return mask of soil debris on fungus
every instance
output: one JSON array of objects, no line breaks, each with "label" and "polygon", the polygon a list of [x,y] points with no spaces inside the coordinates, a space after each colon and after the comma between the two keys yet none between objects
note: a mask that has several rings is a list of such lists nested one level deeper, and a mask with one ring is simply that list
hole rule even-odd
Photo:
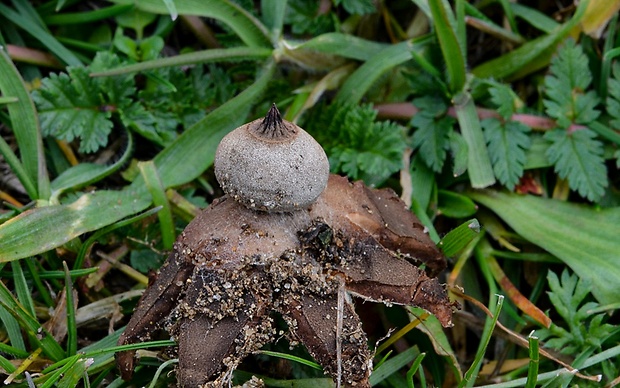
[{"label": "soil debris on fungus", "polygon": [[[360,182],[351,183],[344,177],[330,175],[324,191],[313,201],[286,211],[260,211],[246,202],[233,199],[231,193],[215,201],[192,221],[178,238],[170,255],[153,283],[149,285],[119,341],[119,345],[148,341],[155,330],[165,328],[178,343],[177,383],[182,387],[212,386],[219,387],[230,384],[233,372],[245,357],[281,337],[274,327],[273,313],[280,314],[288,326],[287,338],[293,343],[301,343],[330,376],[344,386],[368,387],[373,360],[364,332],[349,295],[381,303],[419,306],[433,313],[444,326],[450,326],[454,306],[449,300],[444,286],[434,277],[446,267],[446,260],[424,231],[420,222],[390,189],[370,189]],[[117,354],[117,363],[124,379],[130,380],[136,363],[134,350]]]}]

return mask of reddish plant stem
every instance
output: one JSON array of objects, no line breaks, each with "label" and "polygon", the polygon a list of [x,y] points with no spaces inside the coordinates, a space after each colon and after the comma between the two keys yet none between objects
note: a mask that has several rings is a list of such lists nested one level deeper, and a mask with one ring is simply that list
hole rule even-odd
[{"label": "reddish plant stem", "polygon": [[64,67],[54,56],[48,53],[35,49],[8,44],[6,48],[9,55],[12,60],[18,62],[22,62],[47,67],[61,69]]},{"label": "reddish plant stem", "polygon": [[[409,120],[419,112],[419,108],[410,103],[388,103],[375,105],[374,108],[378,113],[378,118],[385,119]],[[527,114],[516,113],[511,116],[511,120],[522,123],[535,130],[546,131],[557,128],[556,122],[550,118]],[[484,108],[477,108],[478,116],[480,119],[493,118],[503,120],[500,114],[493,110]],[[569,133],[577,130],[586,129],[584,125],[572,124],[568,129]],[[451,106],[448,110],[448,116],[456,117],[456,110]]]}]

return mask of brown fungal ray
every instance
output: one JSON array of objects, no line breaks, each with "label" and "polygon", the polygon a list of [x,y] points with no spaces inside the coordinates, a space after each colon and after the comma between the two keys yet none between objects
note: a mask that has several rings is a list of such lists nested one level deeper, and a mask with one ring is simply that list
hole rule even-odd
[{"label": "brown fungal ray", "polygon": [[[433,272],[445,267],[445,259],[419,226],[419,222],[390,191],[367,189],[361,183],[351,184],[344,178],[332,176],[325,191],[310,207],[291,212],[273,213],[254,211],[227,197],[217,200],[194,219],[179,237],[159,277],[147,290],[119,343],[123,344],[143,342],[154,328],[165,327],[179,342],[179,382],[184,385],[225,383],[225,379],[241,360],[267,342],[276,341],[278,337],[271,326],[271,311],[280,312],[289,324],[290,337],[304,343],[311,353],[334,379],[337,372],[335,320],[339,285],[344,280],[344,290],[363,298],[388,303],[415,304],[435,313],[444,326],[450,325],[452,306],[446,295],[444,286],[413,264],[423,264]],[[366,386],[370,369],[366,335],[359,330],[359,318],[349,303],[345,303],[341,342],[342,381]],[[124,378],[131,375],[134,364],[132,353],[119,356],[118,364]]]},{"label": "brown fungal ray", "polygon": [[[298,302],[293,302],[288,310],[282,312],[285,317],[294,321],[288,325],[294,325],[293,337],[303,343],[311,355],[323,366],[324,370],[332,376],[338,376],[338,361],[336,347],[336,330],[338,315],[337,297],[332,295],[326,298],[320,299],[313,295],[307,295]],[[343,386],[370,387],[369,378],[372,358],[368,347],[366,334],[362,329],[360,321],[351,303],[345,302],[342,314],[343,318],[341,344],[341,377]]]},{"label": "brown fungal ray", "polygon": [[[151,333],[160,328],[163,321],[177,303],[186,280],[190,275],[193,269],[192,265],[173,251],[158,272],[157,278],[150,284],[140,299],[137,307],[130,321],[118,340],[118,345],[130,344],[149,340]],[[116,354],[116,361],[124,380],[130,380],[135,366],[135,351],[124,351]]]},{"label": "brown fungal ray", "polygon": [[406,206],[391,189],[370,189],[361,182],[350,183],[346,178],[331,174],[328,185],[329,190],[325,190],[312,207],[311,214],[322,218],[335,229],[352,224],[357,225],[373,237],[384,247],[392,251],[410,255],[412,260],[425,264],[430,276],[434,276],[445,269],[447,263],[445,258],[432,241],[419,220]]}]

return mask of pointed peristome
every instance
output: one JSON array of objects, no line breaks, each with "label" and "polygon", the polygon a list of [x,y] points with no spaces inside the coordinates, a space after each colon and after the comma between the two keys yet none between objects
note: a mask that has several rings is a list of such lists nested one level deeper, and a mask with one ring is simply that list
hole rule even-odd
[{"label": "pointed peristome", "polygon": [[288,122],[284,121],[275,103],[274,103],[263,120],[258,125],[248,128],[255,134],[270,140],[284,140],[294,136],[297,132],[294,125],[290,125]]}]

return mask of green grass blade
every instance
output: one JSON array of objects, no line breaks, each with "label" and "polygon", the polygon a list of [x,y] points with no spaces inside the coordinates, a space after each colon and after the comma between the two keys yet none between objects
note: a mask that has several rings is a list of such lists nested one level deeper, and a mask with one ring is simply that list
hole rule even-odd
[{"label": "green grass blade", "polygon": [[408,349],[389,359],[383,363],[378,368],[374,370],[370,377],[369,381],[371,385],[375,385],[386,379],[389,376],[399,371],[403,367],[418,357],[420,353],[416,345]]},{"label": "green grass blade", "polygon": [[[248,46],[257,47],[270,47],[270,41],[269,32],[265,26],[247,11],[240,6],[231,1],[223,0],[185,0],[176,2],[176,8],[178,13],[182,15],[193,15],[206,17],[216,19],[228,25]],[[137,9],[148,12],[159,14],[169,14],[168,8],[162,0],[141,0],[137,2],[133,0],[113,0],[114,3],[130,5],[135,5]]]},{"label": "green grass blade", "polygon": [[581,1],[578,6],[573,18],[549,34],[533,40],[506,54],[483,63],[472,70],[473,74],[480,78],[515,79],[524,76],[547,66],[554,52],[556,47],[579,22],[585,13],[588,1]]},{"label": "green grass blade", "polygon": [[110,165],[104,165],[92,163],[81,163],[71,167],[62,173],[51,183],[52,195],[50,201],[52,203],[57,203],[58,198],[65,190],[75,190],[94,183],[110,175],[122,167],[129,159],[133,150],[133,137],[129,131],[127,131],[128,143],[122,156],[117,161]]},{"label": "green grass blade", "polygon": [[361,66],[347,79],[336,96],[335,102],[340,103],[357,104],[372,85],[384,72],[411,59],[412,57],[411,51],[419,48],[409,41],[405,41],[388,47],[380,51]]},{"label": "green grass blade", "polygon": [[468,161],[467,168],[471,184],[473,188],[485,188],[495,183],[495,178],[487,148],[476,109],[471,95],[467,92],[462,92],[455,96],[453,100],[462,135],[468,147]]},{"label": "green grass blade", "polygon": [[415,359],[412,363],[412,367],[408,370],[407,375],[407,380],[409,387],[413,387],[413,376],[418,370],[422,362],[426,355],[426,353],[420,353]]},{"label": "green grass blade", "polygon": [[90,74],[95,77],[104,76],[111,76],[162,68],[166,67],[181,66],[200,63],[252,60],[258,60],[268,58],[272,53],[272,49],[257,47],[233,47],[235,48],[215,49],[205,50],[147,61],[142,62],[118,68]]},{"label": "green grass blade", "polygon": [[[3,95],[16,97],[19,101],[7,105],[9,115],[12,122],[12,128],[19,147],[23,169],[26,175],[20,179],[26,188],[31,187],[28,192],[32,199],[48,199],[50,194],[49,181],[45,161],[42,139],[39,128],[39,124],[34,105],[26,88],[20,74],[10,59],[4,48],[0,48],[0,90]],[[6,155],[4,148],[5,143],[3,139],[1,152]],[[32,185],[36,189],[32,194]],[[15,172],[20,174],[19,168]]]},{"label": "green grass blade", "polygon": [[537,384],[539,361],[540,363],[539,346],[539,340],[537,336],[530,335],[528,339],[529,343],[529,354],[530,362],[529,360],[528,370],[527,381],[525,385],[526,388],[535,388]]},{"label": "green grass blade", "polygon": [[41,347],[46,355],[51,359],[55,361],[63,359],[65,355],[63,350],[50,333],[42,327],[35,317],[31,316],[15,298],[2,282],[0,282],[0,305],[6,309],[19,323],[21,328],[27,332],[28,336],[36,345],[36,347]]},{"label": "green grass blade", "polygon": [[558,27],[560,24],[550,17],[534,9],[514,2],[510,2],[510,7],[512,11],[515,16],[520,18],[527,23],[540,30],[546,33],[550,33]]},{"label": "green grass blade", "polygon": [[34,317],[35,315],[34,303],[32,298],[32,294],[29,288],[25,278],[23,270],[19,261],[12,263],[11,267],[13,272],[13,280],[15,292],[19,301],[24,307],[24,308],[30,315]]},{"label": "green grass blade", "polygon": [[463,55],[456,35],[449,22],[446,10],[441,0],[429,0],[428,3],[433,16],[433,23],[446,65],[449,77],[449,84],[451,92],[456,93],[462,91],[466,80],[465,64]]},{"label": "green grass blade", "polygon": [[491,310],[493,317],[487,319],[478,350],[475,358],[472,364],[465,374],[464,378],[459,385],[459,388],[466,387],[472,387],[474,384],[485,353],[497,322],[503,305],[504,297],[503,295],[496,295],[497,299],[496,304]]},{"label": "green grass blade", "polygon": [[82,63],[75,54],[66,48],[53,36],[36,22],[10,8],[5,5],[0,3],[0,14],[1,14],[38,40],[62,61],[69,66],[80,66]]},{"label": "green grass blade", "polygon": [[272,43],[275,45],[278,40],[279,40],[282,33],[283,22],[287,4],[287,0],[263,0],[261,3],[261,10],[263,22],[267,28],[271,30]]},{"label": "green grass blade", "polygon": [[25,353],[26,348],[23,339],[20,327],[18,322],[0,303],[0,320],[3,324],[9,338],[10,344],[11,342],[11,347],[16,349],[19,351],[24,351]]},{"label": "green grass blade", "polygon": [[34,183],[31,179],[23,165],[17,156],[3,137],[0,137],[0,153],[3,157],[5,161],[23,186],[26,192],[30,198],[38,198],[38,193]]},{"label": "green grass blade", "polygon": [[322,370],[321,366],[315,362],[308,360],[292,355],[284,353],[264,350],[260,350],[255,353],[263,354],[274,357],[285,359],[299,363],[310,367],[317,370]]},{"label": "green grass blade", "polygon": [[161,209],[158,213],[163,245],[164,250],[171,250],[175,239],[174,223],[173,220],[170,205],[168,201],[157,170],[153,161],[149,161],[145,162],[138,162],[138,167],[149,191],[150,192],[155,206],[161,206]]},{"label": "green grass blade", "polygon": [[74,298],[73,287],[73,283],[66,261],[63,261],[63,266],[65,274],[65,285],[66,303],[67,325],[67,356],[74,356],[77,352],[77,339],[78,339],[75,313],[76,309],[76,302]]},{"label": "green grass blade", "polygon": [[92,23],[101,20],[114,17],[115,16],[123,13],[133,8],[133,5],[114,5],[102,8],[86,12],[71,13],[55,14],[51,14],[44,17],[43,20],[47,25],[61,25],[79,24]]},{"label": "green grass blade", "polygon": [[[83,195],[75,202],[69,205],[58,205],[32,209],[0,225],[0,262],[10,261],[39,254],[60,246],[84,233],[99,229],[144,210],[151,204],[150,197],[143,180],[139,178],[131,186],[119,191],[109,191],[103,190]],[[195,179],[213,163],[216,148],[221,138],[244,121],[251,107],[266,88],[275,70],[275,64],[270,61],[252,85],[244,91],[215,110],[187,130],[168,147],[154,158],[162,183],[166,188],[183,184]]]},{"label": "green grass blade", "polygon": [[482,191],[467,194],[474,200],[489,208],[521,236],[561,259],[581,278],[588,279],[592,284],[592,293],[603,304],[615,303],[620,293],[620,258],[617,254],[620,250],[617,233],[620,222],[620,207],[597,209],[588,206],[532,196],[525,196],[500,192]]},{"label": "green grass blade", "polygon": [[448,257],[453,257],[463,250],[472,241],[477,238],[480,232],[480,225],[477,219],[474,218],[461,224],[461,225],[451,231],[439,242],[438,246],[444,253]]}]

